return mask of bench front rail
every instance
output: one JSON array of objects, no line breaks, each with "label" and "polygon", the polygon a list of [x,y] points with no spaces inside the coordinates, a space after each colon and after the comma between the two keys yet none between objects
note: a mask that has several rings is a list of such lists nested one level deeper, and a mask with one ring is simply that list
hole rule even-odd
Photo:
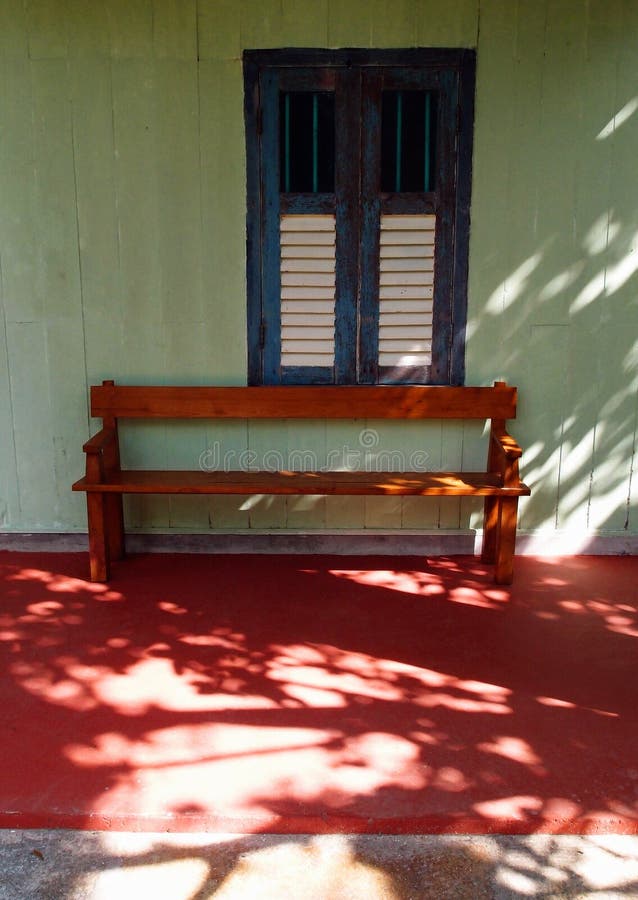
[{"label": "bench front rail", "polygon": [[[111,381],[91,388],[91,415],[103,419],[103,428],[84,445],[87,474],[73,485],[73,490],[86,492],[87,500],[91,580],[101,582],[108,581],[111,561],[121,559],[126,551],[122,498],[124,494],[176,494],[229,495],[264,494],[305,495],[484,496],[484,528],[482,560],[494,564],[496,584],[512,583],[519,496],[529,495],[530,489],[520,481],[518,463],[522,450],[505,429],[506,421],[516,416],[516,389],[498,381],[493,387],[373,386],[332,386],[222,387],[151,387],[117,386]],[[258,471],[144,470],[121,470],[117,421],[121,418],[240,419],[476,419],[491,420],[487,467],[483,472]]]}]

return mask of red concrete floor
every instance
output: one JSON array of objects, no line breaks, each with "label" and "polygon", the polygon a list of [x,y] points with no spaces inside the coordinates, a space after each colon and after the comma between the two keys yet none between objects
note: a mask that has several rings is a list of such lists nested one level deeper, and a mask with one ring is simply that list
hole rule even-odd
[{"label": "red concrete floor", "polygon": [[76,827],[94,829],[296,832],[638,832],[638,558],[517,559],[514,587],[494,587],[487,569],[471,558],[139,555],[117,565],[110,586],[88,584],[86,555],[0,552],[1,713],[0,827]]}]

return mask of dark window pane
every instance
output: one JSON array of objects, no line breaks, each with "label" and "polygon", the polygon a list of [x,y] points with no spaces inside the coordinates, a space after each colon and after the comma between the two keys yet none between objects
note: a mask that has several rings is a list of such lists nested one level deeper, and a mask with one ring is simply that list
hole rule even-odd
[{"label": "dark window pane", "polygon": [[436,136],[436,97],[432,92],[412,91],[382,91],[381,190],[385,192],[427,192],[436,189],[434,176]]},{"label": "dark window pane", "polygon": [[287,192],[334,193],[334,159],[335,153],[334,94],[329,92],[281,92],[280,97],[280,191]]}]

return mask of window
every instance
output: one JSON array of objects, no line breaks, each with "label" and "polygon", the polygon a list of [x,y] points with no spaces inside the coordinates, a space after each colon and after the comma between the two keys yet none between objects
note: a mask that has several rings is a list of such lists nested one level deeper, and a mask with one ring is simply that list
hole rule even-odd
[{"label": "window", "polygon": [[412,383],[463,384],[475,53],[467,50],[341,51],[247,51],[244,56],[248,180],[248,327],[249,383]]}]

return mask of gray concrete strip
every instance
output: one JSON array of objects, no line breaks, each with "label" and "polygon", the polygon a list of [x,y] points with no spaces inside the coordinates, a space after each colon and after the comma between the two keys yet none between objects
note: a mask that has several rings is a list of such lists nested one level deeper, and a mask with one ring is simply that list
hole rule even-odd
[{"label": "gray concrete strip", "polygon": [[462,836],[151,834],[39,830],[0,830],[0,900],[189,900],[280,900],[287,897],[302,900],[471,900],[523,900],[527,898],[591,898],[597,900],[638,897],[638,837],[602,835],[578,836]]}]

